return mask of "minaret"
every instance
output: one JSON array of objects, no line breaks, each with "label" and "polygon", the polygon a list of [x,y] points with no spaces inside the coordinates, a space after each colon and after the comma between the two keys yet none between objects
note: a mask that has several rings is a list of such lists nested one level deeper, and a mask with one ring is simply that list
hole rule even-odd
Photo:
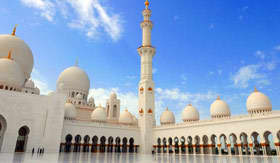
[{"label": "minaret", "polygon": [[141,57],[141,78],[139,84],[138,95],[139,99],[138,104],[140,117],[139,120],[139,126],[141,130],[141,144],[140,148],[142,153],[146,153],[150,154],[152,151],[152,129],[155,124],[155,112],[154,114],[155,109],[154,88],[154,84],[152,75],[152,60],[155,53],[155,48],[151,44],[151,32],[153,24],[150,20],[151,15],[151,11],[149,8],[149,4],[148,0],[146,0],[145,4],[146,8],[142,12],[144,19],[141,23],[141,27],[143,32],[142,39],[142,45],[138,48],[138,52]]}]

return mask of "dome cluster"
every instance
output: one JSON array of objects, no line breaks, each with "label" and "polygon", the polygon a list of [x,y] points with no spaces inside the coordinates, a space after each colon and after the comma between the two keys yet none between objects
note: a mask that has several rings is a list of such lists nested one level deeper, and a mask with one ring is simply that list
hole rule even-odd
[{"label": "dome cluster", "polygon": [[[247,110],[250,115],[259,114],[263,114],[263,113],[272,111],[272,106],[270,101],[268,97],[262,93],[260,92],[255,88],[255,91],[249,95],[246,102]],[[230,108],[229,108],[228,104],[224,101],[218,96],[216,100],[211,104],[210,109],[210,114],[212,119],[219,119],[230,118],[231,114]],[[190,104],[186,106],[182,112],[181,116],[183,122],[192,122],[199,121],[199,113],[197,109],[193,106]],[[174,113],[167,109],[161,114],[160,119],[160,121],[161,125],[170,125],[175,124],[175,118]]]}]

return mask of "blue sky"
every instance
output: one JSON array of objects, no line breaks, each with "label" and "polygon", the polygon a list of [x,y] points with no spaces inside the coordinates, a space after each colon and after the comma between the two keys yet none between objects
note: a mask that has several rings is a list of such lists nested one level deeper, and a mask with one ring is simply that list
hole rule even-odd
[{"label": "blue sky", "polygon": [[[246,99],[255,86],[261,91],[270,97],[274,111],[280,107],[279,94],[280,73],[279,69],[280,41],[280,25],[279,21],[280,9],[280,2],[276,0],[266,1],[233,0],[229,1],[165,1],[154,0],[150,2],[152,11],[152,18],[154,25],[152,36],[152,44],[158,49],[154,60],[154,80],[157,88],[156,101],[157,120],[166,106],[176,114],[176,121],[181,122],[181,111],[188,103],[192,103],[200,112],[201,119],[209,118],[209,111],[210,105],[218,95],[228,103],[233,115],[246,114]],[[91,81],[91,88],[90,95],[94,96],[97,103],[103,104],[112,90],[117,92],[122,101],[122,110],[126,107],[135,114],[137,113],[137,91],[140,69],[140,58],[136,50],[141,43],[141,31],[139,23],[143,20],[141,13],[144,8],[144,0],[127,0],[117,1],[107,0],[1,0],[0,17],[1,22],[0,33],[11,33],[13,26],[19,24],[17,33],[32,49],[35,61],[32,77],[43,93],[55,90],[56,78],[64,69],[75,64],[75,59],[79,60],[79,66],[87,72]]]}]

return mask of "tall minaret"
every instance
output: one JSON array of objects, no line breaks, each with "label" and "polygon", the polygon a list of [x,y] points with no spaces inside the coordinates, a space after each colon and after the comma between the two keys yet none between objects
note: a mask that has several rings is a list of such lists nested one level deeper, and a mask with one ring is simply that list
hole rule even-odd
[{"label": "tall minaret", "polygon": [[151,15],[151,11],[149,8],[149,4],[148,0],[146,0],[145,4],[146,8],[142,12],[144,19],[141,23],[141,27],[143,32],[142,39],[142,45],[138,48],[138,52],[141,57],[141,79],[139,83],[139,88],[138,92],[139,100],[138,104],[140,117],[139,120],[139,126],[141,130],[141,144],[140,148],[142,153],[152,153],[152,129],[155,124],[155,112],[154,114],[155,109],[154,88],[154,84],[152,75],[152,60],[155,53],[155,48],[151,44],[151,32],[153,24],[150,20]]}]

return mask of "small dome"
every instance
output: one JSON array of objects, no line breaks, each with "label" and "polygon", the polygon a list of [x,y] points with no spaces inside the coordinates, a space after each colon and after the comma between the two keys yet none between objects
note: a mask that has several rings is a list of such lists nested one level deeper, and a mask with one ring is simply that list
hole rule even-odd
[{"label": "small dome", "polygon": [[55,94],[55,92],[53,91],[50,92],[46,95],[51,96]]},{"label": "small dome", "polygon": [[2,84],[10,87],[9,89],[12,87],[17,89],[21,89],[23,87],[25,79],[24,74],[21,67],[17,64],[14,60],[6,58],[0,58],[0,84]]},{"label": "small dome", "polygon": [[68,102],[66,103],[65,104],[65,116],[64,117],[68,119],[75,119],[76,117],[76,109],[74,105]]},{"label": "small dome", "polygon": [[88,103],[89,103],[93,104],[94,102],[94,98],[92,97],[90,97],[88,101]]},{"label": "small dome", "polygon": [[37,86],[35,89],[35,94],[39,95],[40,94],[40,90]]},{"label": "small dome", "polygon": [[166,110],[162,113],[160,117],[160,121],[161,125],[174,124],[175,124],[175,117],[173,113],[174,112],[169,111],[167,107]]},{"label": "small dome", "polygon": [[31,80],[29,80],[25,83],[25,87],[28,88],[34,88],[35,86],[34,82],[30,79]]},{"label": "small dome", "polygon": [[[60,91],[65,89],[76,90],[80,90],[85,92],[89,92],[88,91],[90,87],[90,82],[87,73],[83,70],[77,66],[73,66],[64,70],[59,76],[57,82],[57,90]],[[62,83],[63,85],[60,84]]]},{"label": "small dome", "polygon": [[272,106],[270,101],[268,97],[262,93],[258,91],[255,89],[256,90],[252,93],[250,95],[247,99],[246,106],[247,106],[247,110],[250,114],[264,112],[272,111]]},{"label": "small dome", "polygon": [[112,99],[116,99],[117,97],[116,93],[114,91],[112,94],[111,92],[110,98]]},{"label": "small dome", "polygon": [[231,113],[230,114],[230,109],[226,102],[220,99],[220,97],[218,97],[211,105],[210,109],[210,113],[212,118],[217,118],[230,117]]},{"label": "small dome", "polygon": [[28,80],[32,71],[34,62],[33,59],[33,55],[31,50],[27,44],[22,40],[19,37],[11,35],[5,34],[4,35],[0,35],[0,58],[4,57],[7,55],[10,50],[12,50],[13,56],[13,58],[19,65],[24,74],[26,80]]},{"label": "small dome", "polygon": [[83,99],[83,97],[80,93],[76,95],[76,99],[81,100]]},{"label": "small dome", "polygon": [[119,123],[126,124],[133,124],[134,123],[132,114],[126,109],[122,112],[121,113],[119,119]]},{"label": "small dome", "polygon": [[106,113],[104,108],[100,106],[98,107],[94,110],[92,111],[91,118],[92,121],[101,122],[105,122],[107,119]]},{"label": "small dome", "polygon": [[182,119],[184,122],[191,121],[198,121],[199,119],[199,113],[195,107],[193,107],[190,103],[189,106],[188,104],[182,112]]}]

